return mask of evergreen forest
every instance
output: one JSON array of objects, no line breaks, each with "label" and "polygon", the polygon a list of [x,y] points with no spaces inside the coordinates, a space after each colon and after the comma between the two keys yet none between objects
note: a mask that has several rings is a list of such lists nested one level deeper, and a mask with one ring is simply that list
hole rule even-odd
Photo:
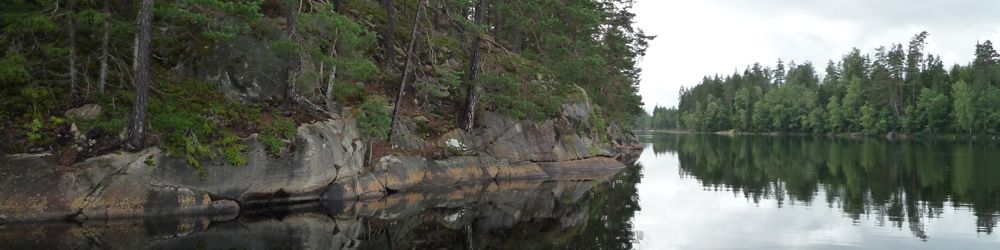
[{"label": "evergreen forest", "polygon": [[975,135],[1000,133],[1000,57],[990,40],[980,42],[974,45],[974,62],[945,66],[940,57],[925,51],[929,33],[923,31],[913,36],[907,45],[893,44],[876,48],[869,54],[855,48],[848,52],[838,61],[830,60],[823,66],[817,66],[810,62],[784,62],[780,58],[772,68],[756,63],[730,75],[705,76],[697,86],[682,89],[678,107],[656,107],[638,120],[637,127],[644,129],[679,130],[711,132],[728,131],[770,133],[849,134],[886,134],[890,133],[943,135],[948,134]]},{"label": "evergreen forest", "polygon": [[[632,0],[547,0],[535,1],[451,0],[11,0],[0,8],[0,137],[0,152],[17,153],[57,152],[69,162],[123,147],[134,149],[157,146],[196,165],[200,159],[219,157],[237,165],[246,164],[240,139],[255,134],[276,155],[290,150],[297,124],[319,120],[339,110],[355,115],[362,133],[376,144],[388,142],[397,116],[427,118],[430,125],[421,134],[430,138],[455,128],[473,129],[477,113],[495,112],[521,120],[543,120],[556,116],[560,105],[589,97],[596,111],[589,122],[600,129],[616,124],[628,130],[643,111],[637,89],[640,71],[636,64],[652,38],[633,25]],[[95,117],[73,115],[66,111],[90,104],[98,104],[103,110]],[[67,141],[75,134],[85,134],[87,138],[102,138],[81,150]]]}]

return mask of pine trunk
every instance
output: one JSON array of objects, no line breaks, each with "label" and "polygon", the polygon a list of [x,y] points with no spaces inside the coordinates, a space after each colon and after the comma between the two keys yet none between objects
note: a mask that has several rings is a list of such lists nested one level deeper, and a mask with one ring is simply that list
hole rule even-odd
[{"label": "pine trunk", "polygon": [[[475,27],[470,34],[471,39],[469,67],[465,79],[465,84],[467,88],[467,97],[461,123],[459,127],[467,131],[471,131],[474,125],[476,106],[479,101],[480,97],[476,80],[479,71],[480,49],[480,37],[479,28]],[[474,15],[475,24],[479,26],[482,22],[485,5],[485,0],[479,0]]]},{"label": "pine trunk", "polygon": [[393,111],[391,117],[391,124],[389,136],[390,140],[392,139],[392,135],[397,129],[397,116],[402,103],[407,81],[407,79],[411,72],[413,56],[419,32],[419,20],[423,12],[424,6],[423,7],[424,0],[419,0],[418,5],[417,12],[414,18],[413,26],[411,32],[411,39],[407,48],[404,66],[404,70],[401,77],[401,80],[394,105]]},{"label": "pine trunk", "polygon": [[148,96],[150,85],[150,56],[151,28],[153,5],[153,0],[142,0],[138,20],[138,32],[136,40],[136,55],[135,59],[136,71],[134,74],[133,82],[135,90],[135,96],[133,108],[133,113],[129,128],[129,137],[126,146],[130,149],[140,149],[144,147],[144,135],[146,131]]}]

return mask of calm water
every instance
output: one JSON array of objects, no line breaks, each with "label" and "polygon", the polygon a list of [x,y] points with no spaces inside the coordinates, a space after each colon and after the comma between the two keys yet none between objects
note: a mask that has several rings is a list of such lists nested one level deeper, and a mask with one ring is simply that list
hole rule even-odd
[{"label": "calm water", "polygon": [[642,168],[642,178],[638,186],[639,210],[632,220],[638,240],[636,247],[646,249],[1000,249],[1000,237],[995,232],[1000,212],[1000,147],[992,143],[975,144],[923,141],[888,142],[880,139],[832,139],[828,138],[652,134],[641,137],[649,145],[635,165]]},{"label": "calm water", "polygon": [[656,134],[641,135],[648,147],[635,159],[627,159],[629,166],[609,179],[597,181],[539,181],[491,182],[444,189],[397,193],[380,200],[357,202],[332,201],[276,207],[251,208],[234,218],[149,218],[138,220],[92,221],[80,224],[60,223],[0,225],[0,249],[519,249],[1000,249],[1000,237],[995,232],[1000,213],[1000,147],[993,143],[965,143],[917,141],[891,142],[875,139],[837,139],[806,137],[774,137]]}]

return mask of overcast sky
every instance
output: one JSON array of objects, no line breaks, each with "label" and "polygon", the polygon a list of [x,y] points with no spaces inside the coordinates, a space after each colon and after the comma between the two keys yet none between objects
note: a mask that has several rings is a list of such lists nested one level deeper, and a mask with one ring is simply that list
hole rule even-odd
[{"label": "overcast sky", "polygon": [[820,73],[830,59],[838,60],[854,46],[869,54],[878,46],[899,43],[906,44],[913,35],[927,30],[930,34],[926,51],[941,56],[947,67],[955,63],[967,64],[972,59],[976,41],[1000,40],[1000,1],[990,0],[977,1],[959,0],[809,0],[638,0],[634,8],[638,25],[649,34],[658,36],[650,45],[646,55],[640,63],[643,70],[640,91],[648,111],[655,105],[671,107],[677,105],[680,86],[695,86],[704,75],[731,74],[736,70],[742,71],[747,66],[759,61],[766,66],[773,66],[779,57],[786,61],[812,61]]}]

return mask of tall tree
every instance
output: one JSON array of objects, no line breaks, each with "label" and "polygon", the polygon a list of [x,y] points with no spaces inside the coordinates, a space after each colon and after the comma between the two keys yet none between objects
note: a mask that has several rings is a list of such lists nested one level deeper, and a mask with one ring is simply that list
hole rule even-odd
[{"label": "tall tree", "polygon": [[466,101],[464,107],[463,114],[460,120],[460,128],[471,131],[474,125],[476,106],[479,101],[480,97],[476,80],[479,71],[481,30],[480,26],[482,22],[485,10],[485,0],[479,0],[475,9],[474,20],[475,26],[468,30],[470,37],[470,55],[469,66],[465,75],[466,95]]},{"label": "tall tree", "polygon": [[777,62],[776,68],[775,68],[773,77],[774,81],[773,85],[781,85],[783,84],[785,80],[786,72],[785,66],[783,61],[779,58]]},{"label": "tall tree", "polygon": [[893,107],[898,119],[901,111],[904,107],[904,102],[909,106],[910,102],[905,102],[904,88],[905,72],[905,63],[906,57],[901,44],[894,44],[889,51],[886,56],[887,61],[886,62],[889,72],[890,79],[889,81],[890,85],[888,86],[892,89]]},{"label": "tall tree", "polygon": [[974,81],[970,83],[974,86],[983,86],[990,85],[999,80],[997,75],[994,71],[994,66],[999,59],[1000,61],[1000,56],[993,46],[991,41],[987,40],[982,43],[977,43],[975,53],[975,59],[973,62],[972,70]]},{"label": "tall tree", "polygon": [[419,32],[419,21],[424,11],[424,0],[419,0],[417,4],[417,12],[414,18],[413,25],[411,32],[411,38],[406,53],[403,72],[401,78],[399,87],[395,101],[393,111],[391,115],[389,136],[392,140],[392,134],[396,131],[397,123],[397,116],[401,105],[403,101],[403,98],[406,87],[407,80],[411,72],[413,57]]},{"label": "tall tree", "polygon": [[917,89],[921,87],[922,81],[921,68],[924,63],[924,59],[923,50],[926,44],[926,39],[929,35],[929,32],[924,31],[914,36],[910,41],[906,58],[906,77],[905,84],[910,87],[910,105],[915,105],[917,97]]},{"label": "tall tree", "polygon": [[137,19],[138,33],[136,38],[134,63],[135,67],[133,82],[135,90],[135,95],[133,107],[133,113],[129,128],[129,137],[126,146],[131,149],[140,149],[144,147],[144,137],[146,130],[146,123],[148,110],[148,94],[150,86],[150,50],[152,26],[153,6],[153,0],[141,0],[139,14]]}]

